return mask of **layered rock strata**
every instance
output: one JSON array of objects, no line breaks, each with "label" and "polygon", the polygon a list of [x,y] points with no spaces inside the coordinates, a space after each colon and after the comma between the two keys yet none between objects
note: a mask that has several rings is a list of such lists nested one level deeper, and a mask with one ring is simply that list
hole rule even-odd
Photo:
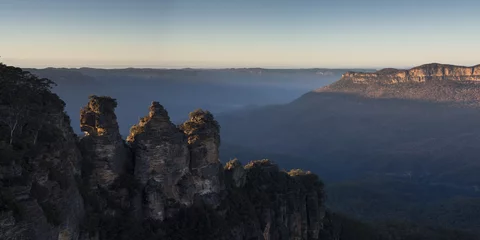
[{"label": "layered rock strata", "polygon": [[91,96],[87,105],[82,109],[80,114],[81,124],[80,128],[85,133],[84,137],[79,140],[82,147],[82,152],[85,158],[83,165],[91,165],[90,180],[90,187],[95,188],[100,187],[107,188],[112,185],[119,176],[126,173],[131,161],[129,154],[129,150],[119,132],[118,125],[114,111],[117,105],[116,100],[109,97],[105,97]]},{"label": "layered rock strata", "polygon": [[391,84],[412,82],[412,83],[431,81],[442,81],[446,80],[457,81],[480,81],[480,65],[469,67],[440,64],[428,64],[420,66],[407,70],[402,70],[389,68],[378,71],[374,73],[348,72],[342,75],[342,79],[350,80],[356,83],[364,83],[362,84],[377,83]]},{"label": "layered rock strata", "polygon": [[193,178],[196,194],[211,205],[216,207],[220,202],[220,192],[224,189],[222,165],[219,158],[220,134],[220,127],[218,123],[210,112],[201,110],[197,110],[189,114],[189,119],[179,127],[185,134],[187,136],[191,159],[190,164],[190,168]]},{"label": "layered rock strata", "polygon": [[480,106],[480,65],[471,67],[437,64],[427,64],[407,70],[389,69],[384,69],[374,73],[348,72],[344,74],[340,80],[328,86],[315,90],[315,92],[351,93],[370,98],[388,98],[407,99],[458,104],[469,106]]},{"label": "layered rock strata", "polygon": [[[182,132],[171,122],[167,112],[158,102],[153,102],[150,108],[149,114],[141,120],[139,124],[132,127],[130,134],[127,139],[133,149],[135,168],[134,174],[136,179],[140,185],[140,195],[137,197],[142,200],[137,202],[137,208],[142,208],[143,216],[155,220],[164,220],[166,216],[167,199],[189,207],[192,203],[195,192],[190,167],[190,154],[185,134]],[[142,202],[144,206],[139,206]]]},{"label": "layered rock strata", "polygon": [[87,240],[94,239],[102,239],[108,235],[112,235],[116,230],[99,227],[101,225],[119,225],[115,223],[121,217],[127,218],[131,209],[131,196],[135,193],[131,186],[134,184],[131,177],[133,166],[130,149],[120,135],[118,125],[114,111],[117,105],[116,100],[112,98],[103,96],[90,96],[88,104],[80,111],[80,128],[85,134],[79,141],[79,146],[83,156],[82,163],[82,176],[81,187],[86,209],[87,215],[83,222],[84,232],[83,238]]}]

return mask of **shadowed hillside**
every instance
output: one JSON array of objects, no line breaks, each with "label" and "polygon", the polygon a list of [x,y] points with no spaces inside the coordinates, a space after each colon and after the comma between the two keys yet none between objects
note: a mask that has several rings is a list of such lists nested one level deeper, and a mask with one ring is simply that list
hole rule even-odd
[{"label": "shadowed hillside", "polygon": [[[224,142],[244,149],[241,153],[226,146],[222,149],[225,159],[241,154],[244,158],[265,158],[276,155],[280,166],[291,166],[293,158],[298,166],[306,167],[323,176],[326,181],[332,199],[329,203],[333,208],[358,217],[371,220],[400,219],[428,224],[473,229],[479,229],[476,222],[463,223],[469,218],[464,215],[454,213],[460,202],[466,201],[470,212],[477,212],[480,164],[480,147],[479,112],[477,107],[480,94],[478,67],[459,67],[447,65],[431,64],[408,70],[383,70],[376,73],[347,73],[336,83],[306,94],[289,104],[261,108],[238,114],[226,115],[219,119],[222,125]],[[428,194],[439,192],[434,204]],[[419,213],[418,209],[423,209],[423,213]],[[469,198],[463,200],[455,197]]]},{"label": "shadowed hillside", "polygon": [[[22,69],[0,65],[0,158],[0,239],[54,240],[169,239],[233,239],[237,240],[290,239],[360,240],[365,239],[455,239],[468,240],[476,238],[468,233],[442,228],[427,228],[403,223],[367,224],[326,209],[324,185],[316,174],[296,168],[289,171],[282,170],[271,160],[259,160],[243,165],[236,159],[224,164],[219,161],[220,126],[211,113],[202,109],[189,113],[188,120],[178,127],[172,123],[166,109],[158,102],[152,102],[145,117],[133,126],[126,141],[121,138],[115,109],[118,105],[116,99],[106,96],[90,95],[87,103],[80,111],[80,128],[86,134],[81,138],[73,133],[68,116],[64,111],[64,102],[50,91],[54,83],[47,79],[40,79]],[[454,208],[445,210],[456,212]]]}]

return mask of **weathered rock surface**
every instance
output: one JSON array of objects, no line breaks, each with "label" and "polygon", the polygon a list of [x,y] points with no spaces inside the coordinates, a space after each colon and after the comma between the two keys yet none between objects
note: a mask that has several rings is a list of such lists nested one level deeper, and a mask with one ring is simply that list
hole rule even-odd
[{"label": "weathered rock surface", "polygon": [[220,127],[209,111],[198,110],[191,113],[188,120],[178,127],[171,122],[165,109],[157,102],[152,103],[149,114],[133,127],[126,143],[119,134],[115,113],[116,101],[109,97],[91,96],[87,105],[80,111],[81,127],[86,136],[78,139],[71,129],[68,116],[63,112],[64,103],[48,89],[50,83],[42,84],[46,81],[32,77],[19,69],[5,69],[5,65],[0,65],[0,85],[0,239],[13,240],[47,240],[182,239],[320,239],[324,214],[322,183],[315,175],[301,171],[284,172],[268,160],[256,161],[244,166],[238,161],[230,161],[224,168],[219,159]]},{"label": "weathered rock surface", "polygon": [[87,218],[83,221],[87,231],[84,235],[84,239],[96,239],[111,234],[112,229],[103,229],[98,225],[115,222],[112,218],[118,219],[121,216],[126,216],[131,207],[131,197],[132,191],[129,187],[132,172],[131,151],[122,138],[119,132],[118,125],[114,111],[117,105],[116,100],[108,97],[91,96],[87,105],[81,110],[80,114],[81,130],[85,132],[85,136],[80,139],[79,144],[83,156],[82,163],[82,180],[81,185],[83,190],[82,194],[85,202],[85,208],[87,212]]},{"label": "weathered rock surface", "polygon": [[171,122],[167,112],[158,102],[153,102],[150,108],[149,115],[141,119],[140,123],[131,128],[131,132],[127,139],[133,149],[135,166],[135,177],[140,185],[140,197],[145,204],[142,206],[136,206],[143,208],[144,217],[159,220],[165,220],[165,210],[168,198],[183,205],[190,206],[193,202],[193,197],[195,193],[193,186],[193,181],[189,167],[190,163],[190,155],[185,134],[182,132]]},{"label": "weathered rock surface", "polygon": [[80,177],[81,154],[76,145],[76,137],[72,130],[68,116],[64,112],[65,103],[49,91],[51,83],[46,80],[38,79],[19,69],[0,64],[0,239],[10,240],[25,239],[36,239],[43,240],[58,239],[62,240],[79,238],[80,232],[80,223],[84,216],[84,209],[83,200],[79,192],[76,179]]},{"label": "weathered rock surface", "polygon": [[316,175],[298,170],[293,170],[289,172],[279,171],[278,167],[269,160],[252,161],[245,166],[241,166],[238,161],[234,160],[226,164],[226,171],[227,181],[235,184],[227,187],[228,193],[227,199],[228,207],[226,213],[228,217],[225,221],[237,221],[237,218],[244,219],[238,226],[231,226],[235,230],[235,236],[230,232],[229,238],[236,239],[319,239],[320,233],[323,229],[323,219],[325,215],[323,185]]},{"label": "weathered rock surface", "polygon": [[88,105],[81,110],[81,130],[87,134],[80,141],[82,148],[82,152],[84,155],[84,165],[89,164],[91,168],[90,179],[90,184],[93,188],[100,187],[109,187],[120,175],[125,174],[130,164],[129,150],[126,145],[119,132],[118,125],[114,111],[117,105],[116,100],[109,97],[105,97],[91,96]]},{"label": "weathered rock surface", "polygon": [[220,127],[218,123],[210,112],[201,110],[197,110],[189,114],[189,119],[184,123],[180,127],[188,137],[188,145],[191,157],[190,166],[193,178],[193,182],[196,189],[196,194],[200,195],[203,199],[208,201],[212,206],[218,206],[220,199],[220,193],[224,188],[222,165],[219,158],[220,132]]},{"label": "weathered rock surface", "polygon": [[246,172],[244,168],[238,159],[234,159],[226,163],[225,168],[224,166],[225,171],[225,175],[226,185],[234,187],[239,188],[244,186],[246,182]]},{"label": "weathered rock surface", "polygon": [[324,232],[323,225],[323,220],[325,213],[323,202],[324,198],[323,185],[316,175],[298,170],[288,172],[280,171],[276,165],[267,160],[252,161],[244,167],[237,161],[232,161],[226,164],[225,173],[225,192],[219,206],[213,208],[208,203],[197,202],[189,208],[180,209],[180,214],[165,220],[161,228],[166,229],[167,234],[163,235],[164,239],[218,239],[222,240],[267,239],[319,239]]},{"label": "weathered rock surface", "polygon": [[391,84],[412,82],[441,81],[449,80],[452,81],[480,81],[480,65],[469,67],[440,64],[432,63],[434,64],[428,64],[416,67],[409,70],[402,70],[389,68],[378,71],[374,73],[348,72],[343,75],[341,79],[349,79],[356,83],[365,83],[363,84],[378,83]]},{"label": "weathered rock surface", "polygon": [[350,72],[345,73],[340,80],[328,86],[316,90],[315,92],[333,92],[352,93],[373,98],[389,98],[412,99],[439,102],[450,102],[478,106],[480,101],[480,65],[469,67],[439,64],[427,64],[407,70],[389,69],[385,69],[372,73]]}]

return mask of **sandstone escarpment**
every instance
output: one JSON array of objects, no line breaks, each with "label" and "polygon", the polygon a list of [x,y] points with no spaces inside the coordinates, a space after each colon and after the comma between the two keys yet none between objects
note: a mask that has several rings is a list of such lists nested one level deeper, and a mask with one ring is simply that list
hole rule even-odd
[{"label": "sandstone escarpment", "polygon": [[438,64],[427,64],[407,70],[389,69],[385,69],[372,73],[350,72],[345,73],[340,80],[328,86],[315,90],[315,92],[330,92],[351,93],[373,98],[393,98],[422,100],[438,102],[446,102],[459,103],[468,105],[479,106],[480,98],[480,65],[468,67]]},{"label": "sandstone escarpment", "polygon": [[480,81],[480,65],[469,67],[440,64],[428,64],[420,66],[407,70],[402,70],[389,68],[378,71],[374,73],[348,72],[343,75],[341,79],[350,80],[356,83],[361,83],[365,84],[378,83],[388,84],[405,83],[411,82],[415,83],[419,82],[436,81],[443,81],[447,80],[454,81]]}]

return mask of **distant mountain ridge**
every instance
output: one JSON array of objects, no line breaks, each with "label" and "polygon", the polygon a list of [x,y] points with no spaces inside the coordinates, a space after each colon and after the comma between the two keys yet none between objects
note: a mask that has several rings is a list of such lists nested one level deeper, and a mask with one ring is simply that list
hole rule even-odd
[{"label": "distant mountain ridge", "polygon": [[[91,95],[89,102],[80,109],[80,130],[86,134],[80,139],[73,131],[69,116],[65,112],[65,102],[50,90],[54,82],[47,79],[40,79],[21,69],[0,65],[0,239],[71,240],[189,239],[248,240],[286,239],[325,240],[384,240],[397,239],[474,240],[476,235],[441,227],[429,228],[407,224],[365,224],[328,210],[322,181],[315,174],[296,169],[286,172],[269,160],[257,160],[243,166],[238,160],[232,160],[224,165],[219,161],[220,126],[210,112],[201,110],[193,111],[182,125],[176,126],[163,106],[158,102],[152,102],[147,115],[133,126],[126,142],[121,136],[116,112],[117,101],[111,97]],[[359,191],[351,193],[343,191],[335,196],[354,195],[343,202],[356,198]],[[458,202],[476,207],[476,199],[469,198]],[[369,209],[352,202],[352,209]],[[474,220],[478,214],[470,210],[467,216]],[[455,215],[457,208],[445,209]],[[290,144],[290,138],[282,138],[282,142]],[[251,131],[258,126],[248,125]],[[254,140],[264,140],[254,135]],[[476,223],[468,223],[467,228]]]},{"label": "distant mountain ridge", "polygon": [[255,75],[269,74],[274,75],[283,75],[300,74],[330,76],[335,76],[343,74],[345,72],[373,72],[373,69],[363,69],[341,68],[337,69],[331,68],[294,68],[290,69],[270,68],[204,68],[181,68],[177,69],[171,68],[122,68],[114,69],[92,68],[85,67],[79,68],[59,68],[47,67],[49,68],[37,69],[33,68],[25,70],[41,75],[42,73],[59,72],[64,73],[67,71],[86,74],[87,75],[99,76],[106,75],[125,75],[141,77],[175,76],[180,75],[180,76],[202,74],[222,74],[220,73]]},{"label": "distant mountain ridge", "polygon": [[413,69],[405,70],[391,68],[387,68],[371,73],[349,71],[342,75],[342,79],[350,79],[356,83],[362,83],[366,84],[371,83],[380,83],[391,84],[409,82],[420,82],[444,80],[461,81],[480,81],[480,65],[476,65],[471,67],[451,65],[447,64],[431,63],[412,68]]},{"label": "distant mountain ridge", "polygon": [[[290,102],[307,92],[320,86],[328,85],[338,79],[347,71],[357,71],[357,69],[329,69],[325,68],[303,69],[274,69],[252,68],[226,69],[159,69],[137,68],[111,69],[83,68],[47,68],[43,69],[26,69],[39,77],[51,79],[58,85],[53,89],[66,103],[66,111],[70,114],[76,114],[90,94],[114,96],[121,105],[117,110],[117,116],[121,119],[120,128],[122,134],[127,134],[130,126],[136,123],[143,114],[137,106],[150,104],[151,99],[157,99],[168,109],[173,121],[177,123],[184,121],[188,113],[198,108],[208,109],[213,113],[218,114],[254,105],[261,106],[273,104],[281,104]],[[72,118],[72,125],[79,125],[78,119]],[[358,69],[358,71],[374,71],[367,69]]]},{"label": "distant mountain ridge", "polygon": [[475,231],[477,236],[480,223],[473,221],[469,214],[477,214],[480,204],[479,179],[480,131],[478,125],[480,101],[480,66],[466,67],[437,64],[426,64],[409,70],[385,69],[371,73],[346,72],[334,83],[310,92],[288,104],[264,107],[219,117],[224,136],[222,154],[226,159],[236,157],[240,159],[267,158],[275,159],[281,167],[288,167],[294,164],[320,174],[326,182],[328,196],[327,205],[335,211],[362,219],[379,223],[391,220],[411,221],[424,226],[440,226]]},{"label": "distant mountain ridge", "polygon": [[446,64],[431,63],[412,68],[408,70],[404,70],[389,68],[370,73],[360,72],[347,72],[343,74],[341,79],[330,85],[318,89],[313,92],[324,92],[351,93],[372,98],[392,98],[422,100],[437,102],[449,102],[460,103],[469,105],[480,106],[480,65],[476,65],[471,67],[450,65]]}]

